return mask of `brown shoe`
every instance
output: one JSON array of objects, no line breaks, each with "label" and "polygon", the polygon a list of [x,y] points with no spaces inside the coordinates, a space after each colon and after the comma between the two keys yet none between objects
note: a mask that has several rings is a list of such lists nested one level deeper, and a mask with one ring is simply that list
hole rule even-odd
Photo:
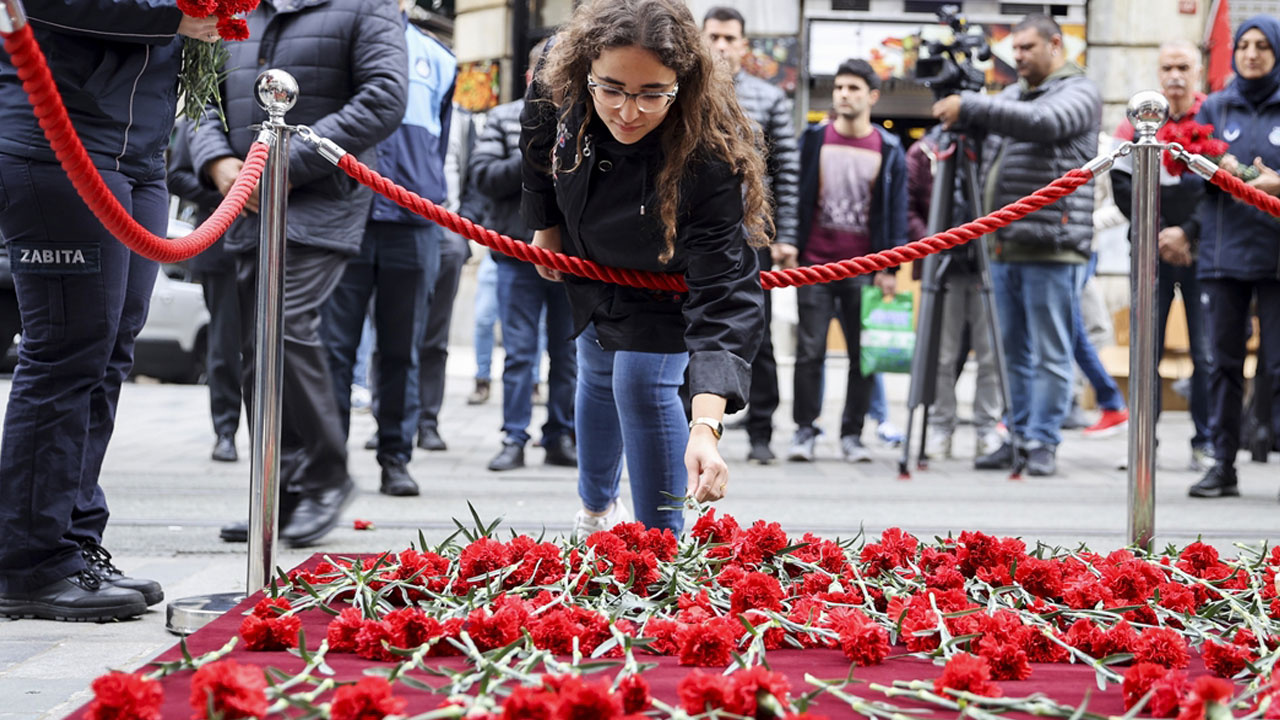
[{"label": "brown shoe", "polygon": [[486,403],[490,397],[490,380],[476,379],[475,389],[467,399],[467,405],[477,405]]}]

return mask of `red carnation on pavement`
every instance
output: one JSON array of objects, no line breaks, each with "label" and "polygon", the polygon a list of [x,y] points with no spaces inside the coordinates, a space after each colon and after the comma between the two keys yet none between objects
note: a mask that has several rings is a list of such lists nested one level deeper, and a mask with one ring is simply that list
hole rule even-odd
[{"label": "red carnation on pavement", "polygon": [[1172,717],[1177,714],[1179,703],[1186,691],[1186,679],[1182,672],[1169,669],[1153,663],[1136,663],[1126,671],[1122,685],[1125,711],[1131,710],[1150,691],[1154,690],[1146,706],[1143,714],[1153,717]]},{"label": "red carnation on pavement", "polygon": [[[1184,699],[1177,720],[1207,720],[1207,714],[1213,705],[1227,705],[1234,694],[1234,686],[1230,681],[1210,676],[1201,676],[1195,680],[1190,691]],[[1230,716],[1229,710],[1226,714]]]},{"label": "red carnation on pavement", "polygon": [[361,679],[354,685],[344,685],[335,692],[330,712],[331,720],[379,720],[388,715],[400,714],[405,708],[407,701],[402,698],[392,695],[392,688],[386,678],[369,676]]},{"label": "red carnation on pavement", "polygon": [[256,666],[239,664],[232,660],[221,660],[203,666],[194,673],[191,682],[190,706],[195,710],[194,720],[212,720],[207,714],[210,710],[224,718],[263,718],[267,711],[268,705],[265,693],[267,685],[262,669]]},{"label": "red carnation on pavement", "polygon": [[751,609],[780,611],[782,607],[783,590],[777,578],[760,572],[750,572],[735,584],[731,597],[731,613],[737,615]]},{"label": "red carnation on pavement", "polygon": [[160,708],[163,701],[163,692],[158,682],[135,673],[111,672],[95,679],[91,685],[94,695],[94,699],[83,716],[83,720],[161,720]]},{"label": "red carnation on pavement", "polygon": [[371,530],[375,529],[374,524],[372,521],[361,519],[353,519],[353,529],[359,531]]},{"label": "red carnation on pavement", "polygon": [[1242,671],[1253,657],[1253,653],[1249,647],[1230,643],[1218,643],[1211,640],[1206,640],[1202,648],[1203,659],[1206,668],[1214,675],[1221,678],[1230,678]]},{"label": "red carnation on pavement", "polygon": [[726,665],[731,659],[741,625],[735,621],[727,618],[715,618],[704,623],[685,626],[676,635],[680,665],[708,667]]},{"label": "red carnation on pavement", "polygon": [[649,684],[638,674],[633,674],[625,677],[619,682],[618,692],[622,699],[624,712],[629,715],[645,712],[651,705],[652,701]]},{"label": "red carnation on pavement", "polygon": [[991,682],[991,673],[987,661],[983,658],[962,652],[955,655],[948,661],[941,676],[934,680],[934,691],[942,695],[947,690],[967,692],[988,697],[1001,697],[1002,691],[998,684]]},{"label": "red carnation on pavement", "polygon": [[1151,662],[1170,668],[1185,668],[1189,663],[1189,655],[1185,641],[1178,632],[1170,628],[1148,628],[1141,633],[1132,649],[1136,662]]},{"label": "red carnation on pavement", "polygon": [[729,710],[728,705],[732,690],[731,682],[722,675],[708,673],[695,669],[680,680],[677,686],[677,694],[684,710],[691,715],[699,715],[714,709],[722,709]]}]

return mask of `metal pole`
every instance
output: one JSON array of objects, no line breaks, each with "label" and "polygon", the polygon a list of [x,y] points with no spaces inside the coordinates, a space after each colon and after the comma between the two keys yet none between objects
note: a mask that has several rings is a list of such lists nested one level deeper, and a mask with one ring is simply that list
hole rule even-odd
[{"label": "metal pole", "polygon": [[1143,91],[1134,95],[1128,104],[1127,115],[1135,130],[1135,143],[1133,147],[1133,168],[1130,331],[1130,398],[1128,532],[1130,543],[1150,549],[1154,534],[1155,430],[1157,393],[1159,389],[1156,303],[1158,266],[1157,245],[1160,211],[1160,170],[1162,147],[1154,137],[1168,117],[1168,102],[1160,92]]},{"label": "metal pole", "polygon": [[283,71],[271,69],[258,76],[256,87],[259,103],[269,116],[258,139],[271,141],[272,147],[261,190],[261,210],[256,299],[256,334],[251,469],[251,502],[248,539],[247,591],[251,593],[266,586],[274,572],[278,517],[280,457],[279,449],[282,410],[281,379],[283,372],[282,342],[285,264],[286,214],[290,129],[284,123],[284,115],[297,101],[297,84],[293,77]]},{"label": "metal pole", "polygon": [[169,631],[182,636],[192,633],[233,608],[248,595],[266,586],[275,567],[275,543],[278,531],[278,513],[281,417],[281,377],[283,373],[282,343],[288,153],[290,136],[294,129],[284,124],[284,114],[297,102],[297,82],[288,73],[273,69],[259,75],[256,86],[259,102],[269,115],[256,140],[270,144],[270,155],[260,183],[261,212],[256,314],[255,378],[253,404],[250,513],[248,539],[248,563],[246,591],[183,598],[167,604],[166,624]]}]

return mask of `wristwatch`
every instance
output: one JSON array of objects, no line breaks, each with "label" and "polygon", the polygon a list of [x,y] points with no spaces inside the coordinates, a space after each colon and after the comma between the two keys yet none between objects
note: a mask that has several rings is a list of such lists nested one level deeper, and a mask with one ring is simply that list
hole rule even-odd
[{"label": "wristwatch", "polygon": [[699,417],[692,420],[689,426],[691,431],[696,425],[703,425],[709,428],[717,441],[722,437],[724,427],[721,421],[708,417]]}]

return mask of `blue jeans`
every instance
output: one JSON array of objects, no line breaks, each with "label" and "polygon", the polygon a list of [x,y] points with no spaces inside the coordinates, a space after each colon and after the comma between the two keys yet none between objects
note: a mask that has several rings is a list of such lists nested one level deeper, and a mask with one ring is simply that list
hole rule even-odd
[{"label": "blue jeans", "polygon": [[[888,412],[886,395],[882,376],[878,372],[872,376],[872,390],[867,413],[867,416],[878,423],[885,423],[888,419]],[[851,357],[851,362],[855,361]]]},{"label": "blue jeans", "polygon": [[1011,394],[1009,427],[1019,437],[1033,445],[1057,446],[1061,441],[1060,427],[1070,408],[1074,370],[1072,364],[1074,316],[1078,307],[1078,293],[1085,270],[1084,264],[994,262],[992,266],[993,287],[1007,361]]},{"label": "blue jeans", "polygon": [[550,448],[550,441],[573,431],[574,384],[577,372],[571,313],[566,292],[562,284],[541,279],[533,265],[511,261],[502,261],[497,266],[497,290],[504,344],[506,352],[503,373],[503,430],[506,434],[506,442],[523,445],[529,441],[528,427],[532,417],[532,398],[538,365],[541,361],[540,322],[545,310],[547,343],[546,348],[551,360],[547,405],[548,418],[542,429],[543,442]]},{"label": "blue jeans", "polygon": [[603,513],[618,497],[624,456],[626,460],[636,518],[648,528],[668,528],[678,535],[684,526],[681,510],[658,510],[678,503],[665,495],[685,496],[688,477],[683,458],[688,441],[688,423],[679,394],[688,360],[688,353],[670,354],[603,350],[593,324],[577,337],[578,369],[576,416],[579,468],[579,493],[586,510]]},{"label": "blue jeans", "polygon": [[1103,366],[1085,329],[1080,302],[1080,295],[1089,278],[1093,275],[1097,260],[1096,253],[1091,257],[1079,282],[1074,310],[1073,325],[1074,340],[1073,347],[1073,358],[1094,390],[1099,406],[1104,410],[1118,411],[1126,406],[1124,398],[1118,387]]},{"label": "blue jeans", "polygon": [[477,275],[477,285],[474,308],[475,320],[474,343],[477,368],[475,378],[486,381],[491,379],[492,356],[494,344],[494,326],[499,320],[499,305],[497,293],[497,271],[496,262],[488,254],[481,260]]},{"label": "blue jeans", "polygon": [[[0,154],[0,235],[7,244],[23,331],[0,440],[0,592],[26,592],[85,569],[79,543],[100,540],[108,519],[108,506],[98,478],[112,433],[121,386],[131,369],[136,336],[145,322],[158,265],[131,252],[108,233],[83,204],[59,165]],[[152,232],[164,233],[169,196],[161,176],[143,181],[103,169],[104,183],[131,216]]]}]

